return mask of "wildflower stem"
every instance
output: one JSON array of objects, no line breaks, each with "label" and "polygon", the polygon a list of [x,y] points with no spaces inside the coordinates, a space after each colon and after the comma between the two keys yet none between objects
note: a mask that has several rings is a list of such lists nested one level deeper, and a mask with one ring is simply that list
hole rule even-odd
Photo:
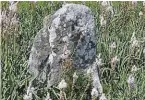
[{"label": "wildflower stem", "polygon": [[85,93],[89,87],[90,85],[90,81],[89,81],[86,87],[84,92],[81,97],[80,100],[85,100],[83,98]]},{"label": "wildflower stem", "polygon": [[74,85],[75,83],[75,79],[73,79],[73,83],[71,89],[71,93],[70,100],[72,100],[73,96]]}]

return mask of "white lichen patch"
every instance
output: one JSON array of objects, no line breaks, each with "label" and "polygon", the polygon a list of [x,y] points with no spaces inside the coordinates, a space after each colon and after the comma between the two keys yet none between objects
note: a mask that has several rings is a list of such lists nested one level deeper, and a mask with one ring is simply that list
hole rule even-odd
[{"label": "white lichen patch", "polygon": [[53,26],[56,28],[58,28],[58,27],[60,23],[60,16],[57,17],[53,20],[52,25]]},{"label": "white lichen patch", "polygon": [[62,38],[63,42],[69,43],[69,39],[68,36],[66,36]]},{"label": "white lichen patch", "polygon": [[51,47],[54,47],[53,43],[55,38],[57,37],[55,30],[55,28],[51,27],[51,29],[49,29],[50,34],[49,35],[49,42]]}]

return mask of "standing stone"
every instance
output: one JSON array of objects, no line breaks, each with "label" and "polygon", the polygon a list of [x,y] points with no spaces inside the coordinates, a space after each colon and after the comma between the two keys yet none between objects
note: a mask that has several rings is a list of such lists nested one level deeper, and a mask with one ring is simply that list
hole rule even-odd
[{"label": "standing stone", "polygon": [[[44,26],[37,34],[34,40],[33,46],[32,47],[30,56],[29,61],[29,69],[31,73],[33,73],[34,77],[32,78],[35,78],[39,76],[40,79],[44,81],[48,78],[48,85],[51,86],[58,83],[60,79],[61,67],[65,65],[69,60],[71,63],[70,67],[74,67],[80,69],[85,69],[92,66],[95,61],[96,53],[96,48],[95,23],[93,15],[90,9],[87,7],[83,5],[75,4],[66,4],[52,15],[45,18],[44,19]],[[97,76],[98,77],[98,73],[95,73]]]}]

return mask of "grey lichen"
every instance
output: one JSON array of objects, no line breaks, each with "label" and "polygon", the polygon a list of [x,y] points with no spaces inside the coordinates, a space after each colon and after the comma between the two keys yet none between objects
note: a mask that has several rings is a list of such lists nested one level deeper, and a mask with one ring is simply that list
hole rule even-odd
[{"label": "grey lichen", "polygon": [[[75,4],[66,4],[52,15],[44,18],[44,26],[37,34],[34,40],[33,46],[32,47],[30,56],[29,61],[29,70],[33,73],[34,77],[35,78],[39,76],[39,78],[44,80],[48,79],[48,86],[51,86],[59,82],[62,63],[63,62],[67,59],[71,59],[72,63],[72,67],[74,67],[80,69],[84,69],[93,66],[94,62],[95,62],[96,52],[95,23],[93,15],[90,9],[87,7],[83,5]],[[94,81],[93,85],[94,84],[101,84],[97,81],[95,80],[99,80],[98,76],[97,71],[95,68],[94,71],[93,77],[95,77],[98,79],[93,79]]]}]

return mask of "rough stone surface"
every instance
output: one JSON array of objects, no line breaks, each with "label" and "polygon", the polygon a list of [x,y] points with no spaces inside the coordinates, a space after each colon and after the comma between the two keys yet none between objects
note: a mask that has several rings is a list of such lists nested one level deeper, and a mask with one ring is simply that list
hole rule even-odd
[{"label": "rough stone surface", "polygon": [[85,69],[92,66],[95,61],[96,53],[95,23],[94,18],[90,9],[87,7],[83,5],[75,4],[66,4],[52,15],[45,18],[44,19],[44,26],[37,34],[34,40],[33,46],[32,47],[30,56],[29,61],[29,67],[30,71],[34,74],[34,78],[35,78],[40,75],[40,79],[45,80],[46,80],[47,76],[48,76],[48,85],[50,86],[58,82],[60,78],[60,74],[61,68],[68,59],[71,61],[71,66],[80,69]]}]

